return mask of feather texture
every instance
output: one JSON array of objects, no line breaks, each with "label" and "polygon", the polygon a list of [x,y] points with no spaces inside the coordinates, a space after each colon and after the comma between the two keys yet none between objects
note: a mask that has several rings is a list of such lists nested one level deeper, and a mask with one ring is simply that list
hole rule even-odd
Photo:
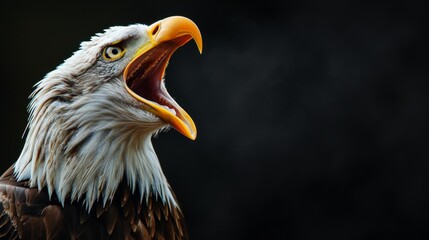
[{"label": "feather texture", "polygon": [[110,239],[122,239],[126,240],[137,239],[145,240],[156,239],[179,240],[188,238],[181,211],[174,207],[170,209],[167,205],[151,194],[148,196],[149,202],[142,201],[139,195],[129,195],[129,189],[123,181],[111,203],[104,207],[101,201],[96,202],[94,208],[88,213],[82,206],[81,202],[70,203],[69,198],[63,208],[55,193],[49,201],[49,195],[45,187],[40,191],[36,188],[30,188],[27,181],[17,181],[13,175],[13,171],[11,167],[0,179],[0,239],[47,239],[51,240],[84,239],[95,239],[99,240]]},{"label": "feather texture", "polygon": [[19,180],[29,180],[30,187],[36,187],[40,190],[46,186],[49,196],[56,194],[61,203],[68,197],[73,201],[83,201],[89,211],[97,200],[106,204],[113,198],[121,180],[125,177],[132,193],[139,192],[141,198],[153,190],[166,202],[176,205],[152,145],[151,137],[158,132],[169,127],[166,123],[151,113],[146,111],[142,105],[126,91],[122,77],[123,68],[131,59],[131,55],[126,59],[109,64],[101,60],[100,54],[106,45],[126,39],[129,53],[148,41],[146,25],[137,24],[124,27],[112,27],[102,34],[98,34],[88,42],[83,42],[80,49],[36,85],[29,108],[29,118],[25,145],[14,167],[14,172]]}]

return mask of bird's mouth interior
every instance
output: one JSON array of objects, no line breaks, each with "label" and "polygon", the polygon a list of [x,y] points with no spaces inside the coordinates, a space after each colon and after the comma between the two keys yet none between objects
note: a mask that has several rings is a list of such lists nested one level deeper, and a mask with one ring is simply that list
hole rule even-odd
[{"label": "bird's mouth interior", "polygon": [[136,95],[144,99],[168,109],[168,110],[179,118],[182,118],[181,113],[180,108],[166,90],[163,84],[163,79],[168,62],[175,50],[186,42],[191,38],[188,36],[183,36],[166,42],[164,42],[156,46],[139,56],[130,63],[125,74],[124,74],[126,86]]}]

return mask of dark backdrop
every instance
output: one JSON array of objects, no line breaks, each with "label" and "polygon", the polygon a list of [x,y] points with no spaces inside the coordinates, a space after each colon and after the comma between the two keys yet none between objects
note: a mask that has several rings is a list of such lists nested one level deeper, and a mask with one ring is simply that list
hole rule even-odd
[{"label": "dark backdrop", "polygon": [[247,1],[243,3],[226,1],[124,1],[42,2],[3,1],[1,8],[1,132],[2,172],[16,160],[23,145],[22,135],[26,126],[28,97],[34,84],[74,52],[82,41],[110,26],[152,22],[173,15],[187,16],[195,21],[203,34],[204,52],[200,57],[194,44],[187,44],[172,57],[167,73],[167,82],[170,92],[195,120],[200,134],[195,142],[186,139],[174,131],[160,134],[154,143],[165,172],[182,205],[192,239],[406,239],[423,237],[427,227],[429,194],[428,131],[428,51],[424,19],[428,15],[422,5],[408,1],[365,2],[359,1]]}]

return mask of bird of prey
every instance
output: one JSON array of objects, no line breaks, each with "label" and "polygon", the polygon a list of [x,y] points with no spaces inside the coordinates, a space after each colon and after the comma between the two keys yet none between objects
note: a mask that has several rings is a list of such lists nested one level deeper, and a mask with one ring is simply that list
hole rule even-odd
[{"label": "bird of prey", "polygon": [[80,49],[37,84],[31,98],[25,144],[18,159],[0,178],[0,239],[188,239],[183,216],[175,196],[164,175],[151,141],[153,135],[171,126],[179,132],[192,140],[196,138],[196,128],[192,119],[167,92],[164,81],[165,70],[170,58],[176,49],[193,39],[202,53],[202,37],[197,25],[189,19],[181,16],[172,16],[159,21],[149,26],[142,24],[112,27],[82,43]]}]

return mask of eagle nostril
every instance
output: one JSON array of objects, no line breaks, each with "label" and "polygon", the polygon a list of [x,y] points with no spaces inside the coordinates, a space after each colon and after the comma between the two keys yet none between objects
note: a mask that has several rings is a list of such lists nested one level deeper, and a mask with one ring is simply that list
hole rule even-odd
[{"label": "eagle nostril", "polygon": [[153,36],[156,35],[157,31],[158,33],[159,28],[159,24],[157,24],[152,31],[152,34]]}]

